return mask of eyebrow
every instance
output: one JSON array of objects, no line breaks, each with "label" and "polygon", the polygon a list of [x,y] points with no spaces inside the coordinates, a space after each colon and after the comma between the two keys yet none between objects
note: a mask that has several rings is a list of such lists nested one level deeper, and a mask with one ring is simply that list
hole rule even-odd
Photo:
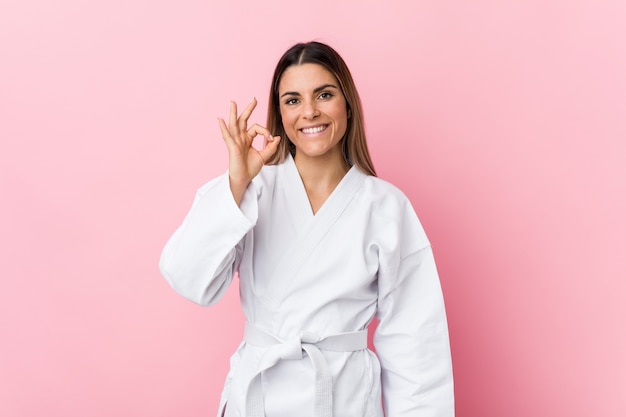
[{"label": "eyebrow", "polygon": [[[338,89],[337,85],[331,84],[325,84],[318,87],[313,90],[314,93],[317,93],[325,89],[330,88]],[[301,95],[297,92],[289,92],[289,91],[284,93],[280,96],[281,98],[288,95],[298,96]]]}]

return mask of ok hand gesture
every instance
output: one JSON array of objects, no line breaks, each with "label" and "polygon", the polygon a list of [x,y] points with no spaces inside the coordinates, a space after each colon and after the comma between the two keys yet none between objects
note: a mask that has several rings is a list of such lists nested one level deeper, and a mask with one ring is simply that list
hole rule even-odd
[{"label": "ok hand gesture", "polygon": [[[245,190],[254,177],[258,174],[265,163],[276,151],[281,136],[274,137],[268,129],[257,124],[247,127],[248,120],[257,104],[256,98],[253,100],[238,117],[237,112],[237,106],[235,102],[231,102],[229,122],[228,127],[223,119],[218,118],[221,132],[229,153],[229,178],[231,191],[237,204],[241,202]],[[252,146],[253,140],[257,135],[262,135],[267,139],[263,148],[259,150]]]}]

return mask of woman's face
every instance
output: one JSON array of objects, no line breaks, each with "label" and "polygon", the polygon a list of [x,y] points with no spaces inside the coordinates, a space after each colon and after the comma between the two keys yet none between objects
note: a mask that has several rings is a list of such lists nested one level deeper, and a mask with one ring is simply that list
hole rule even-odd
[{"label": "woman's face", "polygon": [[348,114],[346,101],[337,80],[333,74],[320,65],[307,63],[300,65],[294,65],[286,69],[279,82],[278,93],[283,126],[286,134],[296,148],[296,159],[311,158],[343,157],[341,150],[341,141],[346,132],[348,121]]}]

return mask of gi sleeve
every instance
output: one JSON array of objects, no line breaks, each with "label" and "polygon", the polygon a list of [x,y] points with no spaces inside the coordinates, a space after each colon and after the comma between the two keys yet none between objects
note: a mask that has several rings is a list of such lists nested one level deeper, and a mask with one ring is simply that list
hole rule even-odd
[{"label": "gi sleeve", "polygon": [[206,306],[216,303],[225,293],[240,262],[245,242],[245,237],[257,222],[258,208],[254,184],[250,184],[244,195],[241,205],[237,206],[230,190],[228,175],[224,174],[201,187],[196,194],[192,207],[181,225],[168,241],[161,255],[159,266],[161,273],[174,290],[191,301]]},{"label": "gi sleeve", "polygon": [[378,274],[379,295],[377,315],[379,323],[374,336],[374,343],[382,368],[382,388],[386,417],[454,417],[454,405],[453,378],[447,323],[442,292],[431,247],[413,210],[407,202],[402,219],[397,226],[398,246],[388,255]]}]

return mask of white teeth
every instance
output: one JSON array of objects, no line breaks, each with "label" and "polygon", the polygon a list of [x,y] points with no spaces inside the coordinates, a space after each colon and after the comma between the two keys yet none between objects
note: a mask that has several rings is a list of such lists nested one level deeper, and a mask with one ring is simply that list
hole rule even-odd
[{"label": "white teeth", "polygon": [[305,128],[301,129],[302,132],[306,134],[309,134],[318,133],[326,129],[327,126],[326,125],[322,125],[324,126],[320,126],[311,128]]}]

